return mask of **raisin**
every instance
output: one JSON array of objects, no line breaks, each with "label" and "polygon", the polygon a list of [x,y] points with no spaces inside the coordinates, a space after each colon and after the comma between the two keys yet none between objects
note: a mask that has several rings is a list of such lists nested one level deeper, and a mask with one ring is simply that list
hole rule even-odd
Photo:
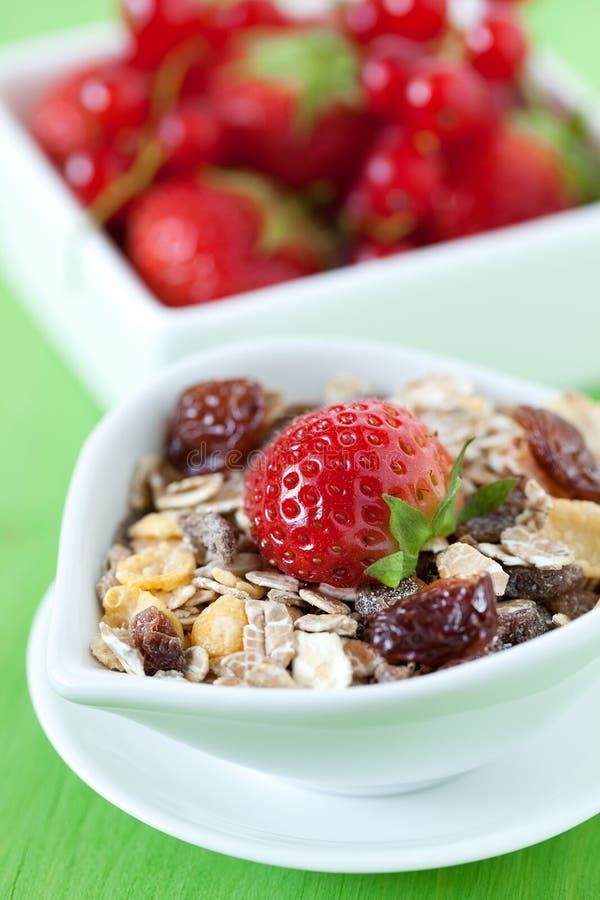
[{"label": "raisin", "polygon": [[382,585],[363,585],[358,588],[358,594],[355,604],[355,612],[361,616],[366,617],[390,607],[405,598],[419,591],[425,584],[418,579],[409,577],[402,580],[397,588],[388,588]]},{"label": "raisin", "polygon": [[498,642],[501,649],[525,642],[543,634],[551,629],[551,618],[547,611],[531,600],[517,600],[513,601],[502,601],[497,604],[498,622]]},{"label": "raisin", "polygon": [[555,413],[549,411],[528,406],[519,406],[515,411],[515,418],[527,433],[528,443],[534,458],[551,480],[570,498],[600,502],[600,466],[587,446],[581,433],[577,428]]},{"label": "raisin", "polygon": [[178,522],[195,551],[202,554],[206,551],[211,559],[217,560],[223,565],[229,566],[233,560],[239,539],[239,533],[233,524],[221,516],[215,513],[201,513],[193,510],[182,514],[178,518]]},{"label": "raisin", "polygon": [[570,565],[557,569],[542,569],[526,566],[507,566],[506,571],[509,575],[509,581],[505,593],[505,598],[524,598],[542,602],[578,587],[583,581],[583,572],[577,565]]},{"label": "raisin", "polygon": [[135,647],[141,652],[144,662],[144,670],[147,675],[153,675],[160,670],[176,670],[183,671],[185,664],[185,659],[183,643],[175,628],[166,615],[155,607],[151,606],[142,610],[132,618],[129,624],[129,632]]},{"label": "raisin", "polygon": [[467,579],[451,578],[437,581],[415,594],[401,601],[394,606],[372,616],[369,625],[369,635],[372,643],[389,664],[394,665],[413,662],[434,668],[453,662],[467,661],[481,654],[492,643],[497,631],[496,596],[490,576],[486,573],[479,577]]},{"label": "raisin", "polygon": [[428,584],[433,582],[439,579],[439,572],[435,561],[436,557],[435,553],[428,551],[422,551],[419,555],[416,574],[419,579]]},{"label": "raisin", "polygon": [[256,444],[264,421],[266,405],[265,393],[259,384],[243,379],[207,382],[191,386],[180,395],[168,431],[166,443],[166,457],[179,471],[187,475],[194,475],[222,470],[229,466],[240,466]]},{"label": "raisin", "polygon": [[599,603],[600,597],[592,591],[581,588],[582,589],[576,589],[546,600],[544,604],[553,614],[563,614],[572,619],[578,618],[592,609]]}]

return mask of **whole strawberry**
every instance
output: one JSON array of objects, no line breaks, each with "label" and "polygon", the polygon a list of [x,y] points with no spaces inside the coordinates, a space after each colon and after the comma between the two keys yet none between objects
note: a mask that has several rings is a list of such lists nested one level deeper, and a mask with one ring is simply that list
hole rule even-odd
[{"label": "whole strawberry", "polygon": [[370,139],[371,129],[362,111],[359,53],[344,36],[331,28],[298,26],[287,30],[249,29],[234,39],[227,57],[215,70],[210,89],[213,99],[230,134],[234,164],[258,168],[295,187],[326,179],[338,187],[352,177]]},{"label": "whole strawberry", "polygon": [[433,218],[433,239],[438,240],[450,239],[502,227],[558,212],[575,204],[577,198],[569,179],[568,166],[554,146],[529,132],[509,126],[504,126],[491,136],[488,143],[474,150],[468,150],[454,160],[447,173],[443,187],[438,191]]},{"label": "whole strawberry", "polygon": [[217,170],[208,170],[194,178],[181,178],[154,185],[138,200],[127,222],[126,251],[138,272],[162,302],[170,306],[189,306],[314,273],[328,264],[329,240],[298,203],[264,179],[244,172]]},{"label": "whole strawberry", "polygon": [[444,447],[410,411],[377,398],[332,406],[295,419],[251,465],[246,476],[246,509],[260,553],[283,571],[309,582],[323,582],[342,587],[354,586],[367,579],[366,568],[398,550],[398,543],[391,526],[389,503],[383,495],[399,498],[429,523],[447,492],[452,461]]}]

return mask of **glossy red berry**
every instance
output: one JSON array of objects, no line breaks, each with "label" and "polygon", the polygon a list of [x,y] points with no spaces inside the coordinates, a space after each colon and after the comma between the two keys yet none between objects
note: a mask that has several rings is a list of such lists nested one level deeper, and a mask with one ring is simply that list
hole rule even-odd
[{"label": "glossy red berry", "polygon": [[167,53],[174,48],[197,37],[199,42],[206,39],[206,4],[192,0],[121,0],[122,13],[133,43],[132,56],[136,65],[151,69],[156,68]]},{"label": "glossy red berry", "polygon": [[439,36],[444,30],[447,23],[447,0],[361,0],[350,4],[345,9],[342,16],[345,30],[361,43],[366,43],[382,35],[394,35],[422,42],[429,41]]},{"label": "glossy red berry", "polygon": [[324,582],[341,587],[355,586],[365,579],[365,567],[398,549],[389,527],[389,510],[382,495],[386,493],[399,497],[431,517],[445,493],[452,461],[443,446],[410,411],[383,400],[373,399],[337,405],[296,418],[250,465],[245,478],[245,503],[255,540],[263,556],[285,572],[310,582]]},{"label": "glossy red berry", "polygon": [[290,19],[278,5],[270,0],[239,0],[235,2],[215,3],[213,11],[213,23],[223,31],[231,34],[242,29],[261,27],[287,27],[290,23]]},{"label": "glossy red berry", "polygon": [[442,177],[441,162],[437,151],[425,152],[418,149],[411,137],[398,127],[390,127],[383,131],[364,163],[360,176],[347,202],[346,213],[354,229],[380,243],[395,243],[409,234],[430,215]]},{"label": "glossy red berry", "polygon": [[476,25],[465,34],[465,41],[471,65],[486,78],[508,81],[513,80],[520,74],[527,56],[528,44],[524,31],[513,10],[506,6],[496,6]]},{"label": "glossy red berry", "polygon": [[489,89],[484,79],[468,66],[436,61],[428,61],[420,66],[408,81],[405,87],[403,109],[406,123],[413,131],[430,131],[445,144],[472,138],[487,132],[493,123],[494,106],[491,102]]},{"label": "glossy red berry", "polygon": [[157,125],[157,134],[166,155],[165,170],[174,173],[190,173],[203,164],[214,164],[222,162],[225,152],[225,141],[224,130],[220,120],[211,106],[205,102],[188,100],[164,116]]},{"label": "glossy red berry", "polygon": [[127,170],[129,162],[127,158],[110,147],[103,147],[98,149],[78,151],[68,156],[63,163],[61,171],[66,183],[84,206],[89,206],[120,176]]},{"label": "glossy red berry", "polygon": [[32,115],[32,129],[37,139],[45,151],[56,160],[63,160],[71,153],[91,150],[115,138],[125,130],[134,130],[144,123],[148,115],[150,100],[150,80],[148,76],[127,65],[111,61],[73,72],[52,86],[39,102]]},{"label": "glossy red berry", "polygon": [[370,46],[362,68],[361,79],[370,110],[382,119],[397,120],[401,117],[404,91],[408,80],[422,57],[422,52],[418,44],[401,38],[389,37],[376,39]]}]

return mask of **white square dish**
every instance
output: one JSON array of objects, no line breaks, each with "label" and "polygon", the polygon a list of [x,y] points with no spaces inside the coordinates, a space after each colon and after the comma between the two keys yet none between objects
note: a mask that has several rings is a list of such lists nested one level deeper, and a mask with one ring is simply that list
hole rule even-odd
[{"label": "white square dish", "polygon": [[[561,384],[589,383],[600,378],[597,348],[600,308],[596,271],[600,231],[600,204],[473,238],[417,250],[403,256],[350,267],[190,309],[168,309],[157,302],[103,233],[90,227],[81,209],[31,138],[25,123],[33,101],[51,80],[74,65],[118,51],[124,37],[117,26],[95,26],[28,42],[0,52],[0,261],[32,313],[101,402],[108,405],[165,363],[229,340],[272,334],[296,333],[362,335],[444,352],[526,376]],[[556,62],[538,59],[533,65],[538,83],[579,109],[596,129],[600,120],[600,103]]]},{"label": "white square dish", "polygon": [[214,348],[170,367],[107,415],[86,443],[71,483],[62,528],[57,579],[48,649],[48,673],[54,689],[66,699],[95,708],[110,710],[220,758],[327,791],[354,794],[385,794],[414,788],[470,770],[500,757],[557,718],[600,678],[600,608],[558,630],[505,651],[420,678],[388,684],[359,686],[348,690],[268,690],[226,687],[121,675],[103,668],[90,655],[89,644],[98,629],[99,608],[94,587],[116,525],[126,512],[129,481],[139,457],[160,448],[166,420],[180,391],[195,381],[245,375],[284,392],[291,403],[319,398],[325,380],[346,367],[387,393],[403,381],[432,371],[453,373],[470,381],[483,393],[506,403],[544,404],[552,393],[545,388],[468,364],[381,343],[339,339],[304,338],[256,341]]}]

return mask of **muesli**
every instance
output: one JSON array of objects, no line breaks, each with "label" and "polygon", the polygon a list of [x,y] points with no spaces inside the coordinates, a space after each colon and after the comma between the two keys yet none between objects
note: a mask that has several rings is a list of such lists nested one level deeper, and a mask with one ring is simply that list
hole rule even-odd
[{"label": "muesli", "polygon": [[404,680],[504,650],[565,625],[598,607],[600,598],[600,406],[580,395],[563,394],[548,409],[498,404],[451,375],[431,375],[401,386],[392,397],[381,398],[371,386],[352,376],[339,376],[325,385],[323,407],[288,405],[282,396],[244,378],[192,385],[181,394],[167,426],[163,454],[142,459],[132,481],[127,518],[119,525],[97,588],[103,614],[90,651],[104,667],[129,674],[233,686],[293,688],[333,688]]}]

